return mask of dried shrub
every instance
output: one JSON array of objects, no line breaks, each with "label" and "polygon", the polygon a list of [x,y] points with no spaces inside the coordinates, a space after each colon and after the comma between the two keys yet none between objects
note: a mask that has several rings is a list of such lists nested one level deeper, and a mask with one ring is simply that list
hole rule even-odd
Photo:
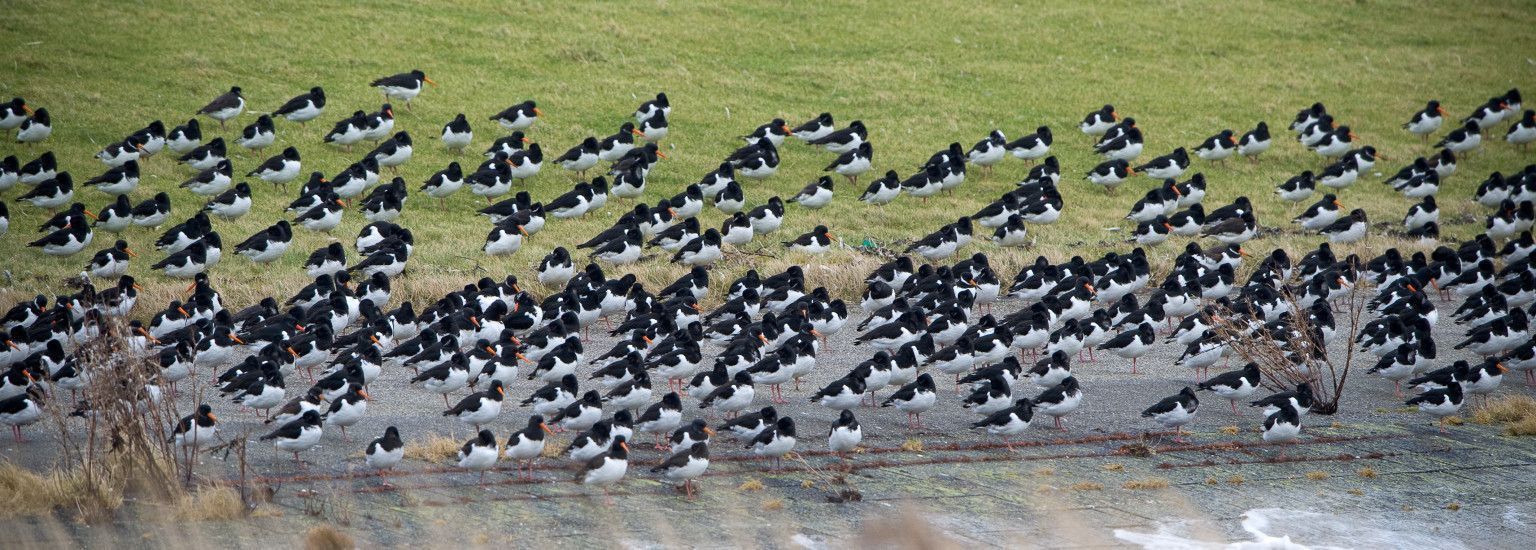
[{"label": "dried shrub", "polygon": [[1162,478],[1154,478],[1143,479],[1126,481],[1122,486],[1124,489],[1133,490],[1159,490],[1168,488],[1170,484],[1169,480]]},{"label": "dried shrub", "polygon": [[349,550],[356,547],[355,541],[348,535],[328,524],[322,524],[312,527],[306,534],[304,540],[304,547],[308,550]]}]

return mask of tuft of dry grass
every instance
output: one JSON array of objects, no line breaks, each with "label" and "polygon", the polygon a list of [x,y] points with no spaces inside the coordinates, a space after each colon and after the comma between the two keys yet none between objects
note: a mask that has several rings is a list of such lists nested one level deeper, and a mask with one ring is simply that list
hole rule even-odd
[{"label": "tuft of dry grass", "polygon": [[348,550],[358,547],[351,536],[328,524],[320,524],[309,529],[304,538],[304,546],[306,550]]},{"label": "tuft of dry grass", "polygon": [[1446,509],[1452,511],[1459,511],[1461,508],[1461,504],[1458,502],[1452,502],[1446,505]]},{"label": "tuft of dry grass", "polygon": [[1034,475],[1043,477],[1054,476],[1055,474],[1054,469],[1042,467],[1034,471]]},{"label": "tuft of dry grass", "polygon": [[1241,431],[1238,426],[1233,425],[1231,426],[1224,426],[1219,429],[1222,434],[1229,435],[1238,435]]},{"label": "tuft of dry grass", "polygon": [[805,489],[809,489],[815,487],[815,481],[811,479],[802,480],[801,487]]},{"label": "tuft of dry grass", "polygon": [[225,486],[207,486],[198,490],[180,501],[175,508],[177,518],[181,520],[200,521],[218,521],[238,519],[246,515],[247,510],[236,489]]},{"label": "tuft of dry grass", "polygon": [[1123,464],[1117,463],[1109,463],[1102,466],[1101,469],[1105,471],[1110,471],[1115,472],[1124,471],[1125,467]]},{"label": "tuft of dry grass", "polygon": [[1363,490],[1358,488],[1352,488],[1346,491],[1350,495],[1358,496],[1362,496],[1365,494]]},{"label": "tuft of dry grass", "polygon": [[1488,399],[1486,403],[1476,409],[1472,416],[1472,421],[1481,424],[1504,424],[1506,435],[1515,436],[1536,436],[1536,398],[1524,395],[1508,395]]},{"label": "tuft of dry grass", "polygon": [[1240,485],[1246,482],[1244,477],[1240,475],[1232,475],[1227,481],[1228,484],[1235,485]]},{"label": "tuft of dry grass", "polygon": [[1121,486],[1125,489],[1132,490],[1159,490],[1168,488],[1170,485],[1169,479],[1153,477],[1144,479],[1132,480],[1127,481]]},{"label": "tuft of dry grass", "polygon": [[1071,486],[1071,490],[1082,491],[1099,491],[1103,489],[1103,485],[1095,482],[1080,482]]},{"label": "tuft of dry grass", "polygon": [[92,480],[83,472],[77,469],[52,471],[46,474],[39,474],[8,462],[0,465],[0,517],[47,515],[57,510],[76,512],[83,519],[104,519],[123,504],[123,488],[116,484],[110,485]]},{"label": "tuft of dry grass", "polygon": [[1215,485],[1219,484],[1219,480],[1214,477],[1209,477],[1203,482],[1207,485]]},{"label": "tuft of dry grass", "polygon": [[1458,426],[1464,425],[1466,421],[1463,417],[1459,416],[1451,416],[1445,418],[1444,421],[1447,425]]},{"label": "tuft of dry grass", "polygon": [[561,438],[556,438],[552,437],[547,439],[545,447],[541,453],[541,457],[546,458],[560,458],[563,450],[568,446],[569,442]]},{"label": "tuft of dry grass", "polygon": [[411,442],[405,446],[404,458],[432,463],[440,463],[455,458],[463,443],[450,437],[437,434],[431,434],[423,440]]},{"label": "tuft of dry grass", "polygon": [[740,484],[737,489],[743,492],[755,492],[765,490],[765,485],[759,479],[753,478],[749,478],[748,480]]},{"label": "tuft of dry grass", "polygon": [[906,452],[922,452],[924,449],[923,440],[916,438],[908,438],[901,444],[901,449]]},{"label": "tuft of dry grass", "polygon": [[1360,469],[1357,473],[1359,477],[1369,479],[1373,479],[1377,477],[1378,473],[1373,469],[1368,467]]},{"label": "tuft of dry grass", "polygon": [[1310,480],[1317,481],[1328,479],[1331,476],[1328,472],[1317,470],[1313,471],[1310,471],[1305,474],[1305,477]]},{"label": "tuft of dry grass", "polygon": [[762,507],[764,511],[775,511],[782,510],[786,503],[781,499],[771,499],[763,502]]}]

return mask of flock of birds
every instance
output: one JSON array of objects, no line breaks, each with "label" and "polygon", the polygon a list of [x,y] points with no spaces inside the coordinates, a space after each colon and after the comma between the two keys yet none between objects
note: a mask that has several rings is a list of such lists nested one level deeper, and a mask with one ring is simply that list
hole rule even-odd
[{"label": "flock of birds", "polygon": [[[94,213],[76,200],[74,181],[49,151],[23,165],[12,155],[0,163],[0,192],[25,185],[17,200],[51,212],[32,245],[51,255],[74,255],[90,246],[94,232],[160,226],[173,220],[167,192],[134,206],[126,197],[139,186],[140,163],[165,153],[196,172],[181,186],[209,200],[154,241],[165,256],[152,267],[167,276],[193,279],[188,295],[146,316],[136,308],[140,285],[126,270],[136,254],[121,238],[89,259],[78,293],[22,301],[0,318],[0,420],[20,435],[59,390],[85,391],[93,375],[142,357],[156,373],[134,398],[153,402],[203,373],[219,395],[276,427],[259,439],[295,456],[319,444],[327,427],[341,434],[367,417],[370,384],[383,376],[408,378],[410,387],[443,397],[444,412],[478,432],[459,451],[458,466],[483,474],[504,458],[532,469],[555,429],[579,432],[563,454],[580,465],[578,482],[605,487],[625,477],[631,443],[648,436],[671,455],[651,471],[685,486],[706,471],[718,431],[730,433],[757,455],[779,459],[798,447],[796,421],[773,406],[789,402],[784,389],[814,372],[821,347],[850,323],[849,306],[824,288],[808,288],[801,267],[716,282],[706,267],[783,223],[788,202],[813,210],[833,201],[834,180],[826,175],[787,200],[776,197],[749,209],[742,180],[773,176],[791,137],[838,155],[825,169],[855,183],[872,169],[872,144],[862,121],[838,127],[827,113],[793,127],[779,118],[757,127],[714,171],[657,205],[635,204],[617,223],[578,245],[595,261],[579,269],[572,252],[560,246],[540,262],[533,279],[549,292],[539,297],[514,275],[477,280],[421,309],[391,300],[391,280],[403,272],[415,246],[410,230],[395,223],[411,191],[400,176],[381,184],[381,171],[410,162],[414,145],[387,102],[376,112],[357,111],[336,123],[324,141],[346,150],[366,140],[377,145],[333,178],[312,171],[288,209],[296,214],[236,244],[235,252],[256,263],[271,263],[287,254],[294,227],[329,233],[359,196],[365,225],[349,251],[337,241],[311,253],[303,267],[314,282],[291,295],[229,309],[206,275],[224,249],[212,219],[237,219],[252,210],[252,189],[234,172],[223,137],[205,140],[197,118],[169,131],[158,120],[96,154],[107,171],[82,183],[116,199]],[[1059,428],[1085,397],[1072,363],[1101,350],[1136,362],[1164,342],[1185,350],[1175,364],[1192,369],[1198,383],[1148,407],[1141,415],[1179,433],[1201,411],[1198,389],[1231,401],[1232,412],[1268,385],[1258,364],[1207,377],[1245,339],[1273,341],[1301,373],[1318,370],[1336,336],[1334,305],[1368,283],[1372,320],[1348,343],[1379,358],[1369,373],[1423,390],[1406,402],[1440,418],[1456,413],[1469,396],[1491,394],[1511,368],[1536,383],[1529,318],[1536,310],[1536,267],[1532,263],[1536,164],[1482,181],[1473,200],[1494,210],[1477,239],[1424,252],[1337,257],[1330,244],[1359,242],[1370,230],[1363,209],[1345,213],[1335,193],[1359,181],[1381,157],[1319,103],[1299,112],[1288,128],[1330,165],[1289,178],[1275,191],[1282,201],[1309,201],[1319,185],[1330,190],[1292,222],[1327,239],[1295,261],[1283,248],[1264,256],[1244,282],[1236,276],[1260,227],[1248,197],[1206,211],[1204,174],[1187,175],[1193,161],[1184,147],[1140,164],[1142,129],[1107,104],[1078,125],[1104,159],[1085,179],[1111,192],[1139,174],[1161,181],[1130,207],[1135,249],[1056,263],[1042,256],[1005,281],[982,252],[961,256],[979,224],[999,246],[1024,246],[1027,226],[1055,223],[1064,208],[1051,128],[1010,141],[996,130],[967,150],[957,142],[935,153],[909,178],[890,170],[869,183],[860,201],[884,205],[903,195],[924,199],[963,184],[969,167],[990,169],[1010,156],[1039,165],[997,201],[912,243],[901,256],[866,275],[855,344],[872,350],[869,358],[803,398],[836,414],[826,444],[836,454],[856,450],[864,435],[854,410],[888,406],[905,414],[912,429],[942,400],[938,381],[953,377],[958,404],[978,415],[971,427],[1011,442],[1044,414]],[[489,117],[510,135],[496,139],[473,170],[452,162],[414,191],[441,201],[465,188],[487,200],[487,255],[513,254],[551,218],[570,219],[602,209],[610,197],[639,198],[668,131],[669,99],[659,93],[609,137],[588,137],[553,160],[583,181],[547,203],[522,191],[495,202],[542,169],[544,152],[525,134],[543,114],[530,100]],[[1464,154],[1484,146],[1485,134],[1508,122],[1505,141],[1523,148],[1536,139],[1536,117],[1512,90],[1479,106],[1435,144],[1441,152],[1416,159],[1384,182],[1419,202],[1405,215],[1399,237],[1431,243],[1438,237],[1437,193]],[[1316,397],[1308,383],[1249,402],[1264,409],[1263,440],[1294,442]],[[254,152],[275,145],[275,118],[304,124],[325,114],[327,95],[319,86],[260,116],[232,141]],[[1257,159],[1274,144],[1266,123],[1241,135],[1225,129],[1193,148],[1199,160]],[[640,261],[647,247],[659,247],[690,270],[673,284],[652,293],[631,274],[611,278],[604,270]],[[1440,320],[1433,293],[1463,298],[1452,316],[1467,334],[1456,346],[1484,359],[1439,365],[1432,330]],[[0,108],[0,126],[30,145],[51,136],[49,113],[18,98]],[[202,403],[172,428],[171,444],[190,452],[221,439],[212,403]],[[519,402],[533,413],[501,443],[490,429],[519,377],[544,383]],[[281,187],[304,174],[298,149],[288,146],[244,175]],[[392,425],[364,449],[368,467],[388,470],[401,462],[407,440]],[[388,101],[409,102],[434,82],[419,70],[374,80]],[[1145,250],[1173,236],[1210,237],[1213,246],[1192,239],[1155,284]],[[246,111],[247,101],[237,86],[197,112],[224,125]],[[1428,141],[1449,115],[1433,100],[1403,126]],[[783,244],[812,255],[834,247],[833,232],[822,225]],[[473,144],[473,131],[462,113],[442,128],[442,146],[461,151]],[[601,354],[584,348],[585,335],[601,320],[618,343]],[[88,361],[72,350],[103,341],[121,352],[111,361]],[[697,216],[710,204],[730,216],[719,229],[701,227]],[[700,301],[723,286],[723,303],[706,312]],[[1016,301],[1013,313],[993,315],[993,303]],[[0,237],[10,228],[5,202],[0,200]],[[87,398],[77,402],[76,416],[93,414]],[[288,391],[303,373],[308,389]]]}]

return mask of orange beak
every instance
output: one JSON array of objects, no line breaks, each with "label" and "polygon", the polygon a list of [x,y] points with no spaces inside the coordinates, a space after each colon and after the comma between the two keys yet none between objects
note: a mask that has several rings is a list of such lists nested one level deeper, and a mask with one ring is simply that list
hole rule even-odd
[{"label": "orange beak", "polygon": [[624,449],[627,453],[630,451],[629,447],[626,442],[620,442],[620,447]]},{"label": "orange beak", "polygon": [[358,394],[364,398],[366,400],[371,400],[371,398],[365,389],[361,389],[359,391],[358,389]]},{"label": "orange beak", "polygon": [[489,353],[494,354],[492,355],[497,354],[495,350],[489,346],[486,346],[482,348],[482,349]]},{"label": "orange beak", "polygon": [[1239,252],[1240,256],[1244,257],[1248,257],[1249,253],[1245,249],[1241,248],[1239,248]]},{"label": "orange beak", "polygon": [[1127,167],[1127,171],[1128,175],[1134,175],[1137,173],[1134,169],[1133,167]]},{"label": "orange beak", "polygon": [[369,335],[369,339],[373,344],[378,345],[382,345],[379,341],[377,337],[373,335]]},{"label": "orange beak", "polygon": [[218,420],[214,414],[210,412],[206,415],[209,419],[214,421],[217,422]]},{"label": "orange beak", "polygon": [[1114,120],[1118,120],[1119,118],[1117,111],[1111,111],[1111,119]]},{"label": "orange beak", "polygon": [[523,226],[519,225],[520,226],[517,226],[518,230],[521,234],[525,236],[529,236],[528,232],[526,230]]},{"label": "orange beak", "polygon": [[1351,140],[1355,140],[1359,139],[1357,135],[1352,132],[1351,132],[1347,135],[1349,136]]},{"label": "orange beak", "polygon": [[642,335],[642,339],[647,345],[651,345],[653,341],[650,337]]},{"label": "orange beak", "polygon": [[481,325],[477,317],[473,316],[472,315],[469,319],[476,328],[479,328]]},{"label": "orange beak", "polygon": [[13,349],[19,350],[20,349],[18,345],[13,341],[9,340],[6,341],[7,346]]},{"label": "orange beak", "polygon": [[759,337],[760,341],[764,343],[764,344],[768,343],[768,339],[763,335],[760,334]]},{"label": "orange beak", "polygon": [[1334,206],[1342,208],[1340,207],[1342,207],[1341,203],[1337,200],[1334,200],[1333,203]]},{"label": "orange beak", "polygon": [[824,335],[817,330],[813,328],[810,332],[813,336],[817,337],[821,337]]},{"label": "orange beak", "polygon": [[140,285],[136,283],[133,286],[134,289],[139,291],[143,291],[145,289]]},{"label": "orange beak", "polygon": [[1495,368],[1501,375],[1507,372],[1508,368],[1501,363],[1496,363]]},{"label": "orange beak", "polygon": [[1096,292],[1095,288],[1092,284],[1086,283],[1083,286],[1091,292]]},{"label": "orange beak", "polygon": [[135,144],[135,148],[140,152],[144,152],[144,148],[142,144]]},{"label": "orange beak", "polygon": [[183,308],[178,306],[177,310],[184,316],[189,316],[188,312]]},{"label": "orange beak", "polygon": [[791,132],[790,128],[786,125],[781,125],[781,129],[786,133],[791,133]]},{"label": "orange beak", "polygon": [[23,111],[30,115],[34,114],[34,112],[30,107],[30,106],[24,104],[22,107]]},{"label": "orange beak", "polygon": [[1437,113],[1443,116],[1446,115],[1446,111],[1441,107],[1437,107],[1436,110]]},{"label": "orange beak", "polygon": [[338,205],[339,205],[344,208],[347,206],[345,201],[341,199],[337,199],[336,201]]},{"label": "orange beak", "polygon": [[646,134],[644,134],[637,129],[632,129],[631,131],[633,135],[639,137],[644,138]]},{"label": "orange beak", "polygon": [[497,392],[502,396],[506,395],[505,394],[505,392],[504,388],[497,388]]},{"label": "orange beak", "polygon": [[551,429],[547,426],[547,424],[540,422],[539,426],[542,430],[548,434],[554,435]]},{"label": "orange beak", "polygon": [[707,426],[704,426],[704,431],[707,435],[711,436],[715,436],[715,431],[711,428]]},{"label": "orange beak", "polygon": [[543,115],[542,111],[538,108],[536,106],[533,110],[536,116],[543,116]]},{"label": "orange beak", "polygon": [[386,109],[384,112],[390,116],[392,119],[394,116],[392,109]]},{"label": "orange beak", "polygon": [[94,220],[99,220],[98,216],[90,211],[88,210],[83,210],[84,214]]},{"label": "orange beak", "polygon": [[436,82],[429,78],[425,77],[423,77],[424,81],[433,86],[433,87],[437,87],[438,85]]},{"label": "orange beak", "polygon": [[1166,229],[1171,231],[1172,227],[1171,224],[1165,223],[1163,224],[1162,224],[1165,228]]},{"label": "orange beak", "polygon": [[298,358],[300,355],[290,346],[291,347],[287,347],[287,349],[293,357]]},{"label": "orange beak", "polygon": [[[137,257],[137,254],[125,247],[123,251],[131,257]],[[137,284],[134,285],[137,287]]]},{"label": "orange beak", "polygon": [[668,158],[664,153],[658,150],[656,153],[659,158],[666,159]]},{"label": "orange beak", "polygon": [[231,339],[237,343],[242,345],[246,344],[245,342],[236,335],[230,332],[229,336]]},{"label": "orange beak", "polygon": [[531,360],[530,360],[520,353],[516,353],[515,355],[519,360],[524,361],[531,362]]}]

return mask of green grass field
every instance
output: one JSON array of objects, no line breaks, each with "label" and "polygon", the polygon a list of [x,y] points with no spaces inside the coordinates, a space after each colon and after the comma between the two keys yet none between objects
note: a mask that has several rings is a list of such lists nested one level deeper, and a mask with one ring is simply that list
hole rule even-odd
[{"label": "green grass field", "polygon": [[[1228,128],[1244,132],[1263,119],[1273,127],[1277,143],[1260,165],[1194,163],[1210,179],[1209,208],[1244,194],[1255,197],[1262,225],[1291,229],[1292,209],[1273,196],[1273,185],[1322,161],[1283,131],[1295,111],[1317,100],[1388,157],[1376,170],[1389,173],[1428,150],[1399,126],[1428,99],[1440,99],[1458,120],[1486,98],[1517,86],[1536,94],[1536,11],[1530,3],[1475,2],[1173,3],[1013,3],[935,2],[566,3],[395,2],[327,7],[289,1],[251,3],[16,1],[0,21],[0,97],[20,96],[52,112],[56,133],[41,146],[0,143],[0,156],[18,154],[24,162],[51,148],[80,182],[104,170],[92,153],[154,119],[175,127],[232,84],[243,87],[252,111],[267,111],[316,84],[330,96],[326,113],[306,129],[279,119],[277,147],[297,146],[306,169],[334,175],[367,150],[343,153],[320,142],[332,123],[356,109],[377,110],[383,97],[367,85],[372,78],[419,68],[441,84],[398,112],[397,128],[416,137],[416,156],[402,170],[411,190],[454,158],[435,141],[443,124],[462,111],[476,127],[476,152],[502,132],[486,117],[525,99],[536,99],[546,115],[529,134],[553,157],[588,135],[611,134],[641,101],[666,90],[674,106],[666,159],[651,173],[646,199],[651,204],[695,181],[741,143],[736,137],[777,116],[797,123],[824,111],[869,125],[877,170],[910,174],[928,155],[955,140],[968,147],[996,127],[1015,137],[1044,124],[1055,128],[1067,208],[1058,224],[1032,227],[1035,247],[1004,251],[984,242],[961,252],[987,251],[1008,278],[1022,259],[1129,249],[1104,227],[1132,227],[1120,218],[1153,181],[1141,177],[1110,198],[1081,178],[1099,160],[1075,125],[1085,113],[1107,102],[1136,118],[1148,137],[1142,161]],[[816,213],[791,205],[783,229],[748,246],[773,257],[733,255],[717,271],[731,277],[751,266],[772,271],[794,263],[810,265],[810,282],[856,298],[858,278],[881,259],[847,249],[816,257],[787,255],[778,244],[822,223],[851,245],[868,238],[885,245],[916,238],[988,203],[1028,171],[1011,157],[987,180],[974,171],[957,193],[921,204],[907,196],[884,208],[867,206],[840,180],[834,205]],[[465,190],[442,208],[425,196],[412,196],[399,223],[414,230],[418,247],[402,284],[411,298],[426,299],[486,273],[529,275],[540,258],[556,245],[571,246],[612,223],[629,204],[613,199],[605,210],[577,221],[553,221],[513,257],[490,259],[478,252],[490,224],[473,212],[484,204]],[[255,180],[256,210],[235,222],[214,222],[226,244],[226,257],[210,274],[234,305],[268,294],[286,295],[307,282],[300,263],[331,237],[299,229],[287,258],[262,268],[231,252],[234,244],[278,219],[292,197]],[[8,279],[0,305],[35,292],[55,291],[113,236],[99,232],[89,251],[58,259],[25,247],[45,213],[13,201],[20,187],[9,192],[13,225],[0,244]],[[1440,194],[1446,236],[1463,239],[1477,233],[1485,211],[1468,201],[1478,182],[1492,170],[1513,171],[1535,159],[1491,138],[1482,152],[1464,161]],[[746,186],[750,203],[793,194],[834,158],[825,151],[790,142],[779,175]],[[149,160],[134,202],[170,190],[177,221],[192,215],[204,200],[176,187],[189,173],[166,155]],[[1397,223],[1412,201],[1367,178],[1341,194],[1346,208],[1364,207],[1373,221]],[[149,312],[185,287],[152,272],[154,231],[131,228],[124,236],[143,254],[131,271],[150,288]],[[552,161],[526,186],[536,200],[550,200],[577,181]],[[659,258],[628,268],[652,285],[664,284],[686,271]],[[1300,234],[1256,240],[1251,249],[1312,248],[1318,237]],[[349,244],[365,220],[351,211],[334,235]],[[83,189],[75,197],[94,210],[109,202],[105,194]],[[1177,238],[1152,253],[1164,265],[1185,243]],[[237,174],[261,162],[231,147]],[[248,110],[223,135],[230,139],[256,117]],[[1360,250],[1398,244],[1382,235],[1361,243]],[[702,224],[717,227],[724,216],[707,207]],[[221,134],[204,118],[205,140]]]}]

